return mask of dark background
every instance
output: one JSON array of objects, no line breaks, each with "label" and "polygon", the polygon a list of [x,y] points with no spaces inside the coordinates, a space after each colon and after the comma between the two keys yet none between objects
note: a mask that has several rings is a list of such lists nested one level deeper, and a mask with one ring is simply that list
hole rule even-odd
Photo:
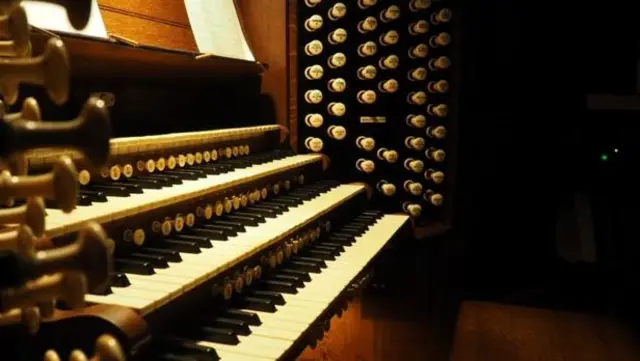
[{"label": "dark background", "polygon": [[[458,194],[455,227],[465,238],[465,272],[468,297],[510,300],[517,303],[544,303],[566,308],[583,308],[627,314],[637,269],[631,264],[637,253],[635,234],[637,187],[632,176],[637,158],[636,133],[637,113],[625,111],[591,111],[587,109],[587,94],[636,94],[637,41],[638,35],[630,5],[617,1],[593,5],[547,4],[530,1],[483,1],[459,3],[457,16],[463,16],[459,133]],[[558,210],[573,208],[573,196],[576,192],[588,195],[593,216],[598,261],[593,264],[569,264],[559,258],[555,247]],[[603,151],[609,152],[609,160],[604,162],[599,159]],[[619,148],[619,154],[610,153],[613,148]]]}]

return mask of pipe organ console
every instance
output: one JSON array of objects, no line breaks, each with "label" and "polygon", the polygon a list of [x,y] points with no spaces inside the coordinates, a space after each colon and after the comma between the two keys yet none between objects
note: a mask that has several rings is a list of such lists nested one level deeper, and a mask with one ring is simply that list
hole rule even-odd
[{"label": "pipe organ console", "polygon": [[[351,299],[371,281],[373,260],[394,238],[411,236],[410,217],[399,207],[380,207],[379,193],[395,202],[410,198],[417,204],[440,206],[443,197],[432,178],[443,171],[427,158],[407,153],[381,134],[395,119],[382,112],[392,99],[404,99],[408,66],[402,65],[405,30],[391,25],[407,14],[409,7],[364,1],[358,3],[308,0],[300,11],[300,29],[316,36],[300,41],[300,53],[316,60],[301,67],[301,77],[311,82],[300,90],[301,116],[305,125],[304,152],[298,154],[290,147],[288,127],[239,117],[229,127],[210,121],[191,128],[163,131],[161,121],[154,129],[141,129],[127,123],[146,111],[160,113],[171,106],[152,97],[180,85],[196,94],[199,86],[180,77],[155,84],[156,89],[128,104],[138,74],[116,81],[100,74],[100,67],[85,57],[100,57],[87,49],[101,47],[116,55],[174,57],[186,54],[150,45],[137,48],[66,34],[43,40],[41,34],[31,33],[20,1],[1,1],[0,87],[3,103],[0,125],[0,224],[0,343],[8,360],[124,361],[130,360],[214,361],[291,359],[308,345],[315,346],[328,330],[331,318],[342,314]],[[433,183],[421,194],[403,192],[398,173],[389,172],[382,180],[381,169],[403,164],[414,171],[402,175],[413,182]],[[57,1],[49,1],[67,8],[71,25],[82,27],[88,20],[91,1]],[[48,121],[48,108],[40,109],[37,97],[22,98],[22,83],[41,88],[56,117]],[[365,123],[355,124],[359,116],[388,117],[388,122],[375,130]],[[424,133],[424,124],[410,135],[427,139],[427,146],[439,150],[438,139]],[[255,80],[266,67],[237,61],[255,73],[246,76]],[[347,180],[335,173],[349,160],[348,174],[360,174]],[[205,67],[210,63],[193,57],[183,62]],[[256,101],[259,94],[249,85],[242,91]],[[206,103],[174,95],[176,99],[195,106]],[[339,148],[349,153],[343,160],[334,154]],[[83,80],[82,73],[94,66],[93,75]],[[230,60],[213,58],[212,68]],[[414,117],[429,115],[415,107]],[[185,122],[189,120],[189,106],[184,109]],[[420,179],[428,167],[430,179]],[[403,115],[398,126],[407,127]],[[113,97],[108,105],[103,94]]]},{"label": "pipe organ console", "polygon": [[[297,74],[292,74],[298,80],[290,91],[298,93],[298,111],[301,151],[310,153],[321,151],[332,160],[331,174],[342,181],[360,181],[379,191],[373,193],[372,206],[387,212],[407,212],[417,228],[449,223],[451,219],[452,178],[443,176],[453,174],[452,160],[445,158],[445,152],[452,151],[456,125],[456,114],[449,114],[449,108],[456,100],[456,81],[450,68],[456,59],[456,42],[453,25],[454,15],[448,1],[361,1],[350,3],[325,0],[304,2],[296,5],[297,37]],[[422,188],[412,187],[412,192],[394,191],[408,183]],[[323,52],[311,53],[305,51],[309,44],[315,44]],[[314,92],[319,92],[313,101],[308,101]],[[323,119],[313,123],[310,119]]]}]

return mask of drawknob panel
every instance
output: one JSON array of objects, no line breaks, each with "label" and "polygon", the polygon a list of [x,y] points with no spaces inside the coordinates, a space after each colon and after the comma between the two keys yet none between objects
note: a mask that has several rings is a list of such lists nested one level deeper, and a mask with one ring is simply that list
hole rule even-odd
[{"label": "drawknob panel", "polygon": [[425,225],[435,222],[446,222],[446,199],[452,191],[448,177],[452,162],[446,157],[450,150],[454,118],[451,111],[457,90],[454,85],[455,40],[453,24],[456,18],[449,1],[411,0],[360,0],[356,1],[306,0],[297,5],[298,38],[297,53],[299,150],[309,153],[324,153],[330,157],[333,176],[344,181],[366,182],[374,189],[373,205],[384,212],[404,212],[413,217],[416,225]]}]

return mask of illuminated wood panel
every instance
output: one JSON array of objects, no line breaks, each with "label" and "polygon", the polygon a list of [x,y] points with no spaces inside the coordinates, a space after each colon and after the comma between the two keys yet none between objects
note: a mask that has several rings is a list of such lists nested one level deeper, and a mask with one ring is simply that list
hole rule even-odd
[{"label": "illuminated wood panel", "polygon": [[133,40],[141,44],[188,51],[197,52],[197,47],[189,23],[183,1],[177,0],[142,1],[116,0],[99,0],[100,8],[108,33],[120,36]]}]

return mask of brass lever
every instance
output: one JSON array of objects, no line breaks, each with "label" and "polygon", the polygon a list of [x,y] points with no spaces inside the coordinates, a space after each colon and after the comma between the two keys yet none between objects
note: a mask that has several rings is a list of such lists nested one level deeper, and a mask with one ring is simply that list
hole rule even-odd
[{"label": "brass lever", "polygon": [[28,281],[23,285],[17,288],[4,289],[0,290],[0,312],[7,312],[12,309],[17,308],[23,308],[36,306],[39,303],[54,299],[62,300],[72,308],[78,308],[83,306],[84,302],[84,295],[86,292],[86,279],[80,272],[59,272],[51,275],[46,275],[32,281]]},{"label": "brass lever", "polygon": [[88,222],[78,233],[75,241],[68,245],[47,250],[35,251],[30,255],[25,255],[25,259],[36,274],[70,271],[81,271],[86,277],[88,289],[93,290],[106,287],[109,283],[109,275],[111,271],[111,256],[116,246],[99,224],[95,222]]},{"label": "brass lever", "polygon": [[41,111],[36,99],[32,97],[29,97],[24,99],[20,112],[12,113],[5,113],[3,117],[5,121],[15,121],[22,120],[41,121]]},{"label": "brass lever", "polygon": [[43,54],[37,57],[25,58],[0,58],[0,91],[8,104],[13,105],[17,101],[20,83],[27,83],[37,85],[44,85],[50,98],[57,104],[60,105],[66,102],[68,98],[69,84],[69,62],[66,49],[62,40],[57,38],[51,38],[47,43]]},{"label": "brass lever", "polygon": [[31,53],[31,47],[28,21],[24,8],[18,7],[9,15],[0,20],[0,36],[9,40],[0,40],[0,55],[5,56],[15,56],[20,57],[29,56]]},{"label": "brass lever", "polygon": [[5,209],[0,209],[0,224],[25,224],[30,228],[35,236],[42,236],[45,229],[45,217],[46,217],[44,201],[39,197],[33,197],[28,199],[26,204],[21,206]]},{"label": "brass lever", "polygon": [[109,155],[111,130],[108,111],[105,102],[98,98],[92,97],[87,100],[79,116],[74,120],[63,122],[16,120],[9,122],[0,123],[0,141],[0,157],[9,155],[14,152],[41,147],[52,147],[75,148],[83,152],[95,167],[99,167],[105,164]]},{"label": "brass lever", "polygon": [[71,159],[66,156],[62,156],[58,160],[51,172],[43,175],[23,176],[13,176],[7,172],[0,173],[0,201],[14,197],[28,197],[41,196],[47,199],[56,200],[61,209],[65,212],[70,212],[75,208],[77,199],[78,187],[77,181],[78,175],[75,167]]},{"label": "brass lever", "polygon": [[[93,357],[89,358],[80,350],[73,350],[70,354],[69,361],[125,361],[126,357],[124,352],[118,341],[112,335],[104,334],[97,339],[95,345],[95,353]],[[58,354],[58,353],[53,350],[47,350],[42,361],[62,361]]]},{"label": "brass lever", "polygon": [[24,325],[31,335],[35,334],[39,330],[40,324],[40,313],[38,307],[28,307],[21,309],[14,309],[10,310],[6,313],[0,314],[0,327],[11,325],[20,324]]}]

